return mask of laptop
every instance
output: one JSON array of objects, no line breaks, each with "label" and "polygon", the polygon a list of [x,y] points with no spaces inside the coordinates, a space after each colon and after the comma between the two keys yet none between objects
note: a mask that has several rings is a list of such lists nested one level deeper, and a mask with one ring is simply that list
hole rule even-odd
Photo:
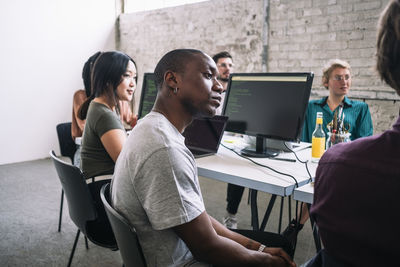
[{"label": "laptop", "polygon": [[144,73],[144,75],[140,100],[138,112],[138,119],[142,118],[146,115],[152,110],[157,94],[157,89],[155,83],[155,77],[154,73]]},{"label": "laptop", "polygon": [[211,155],[216,154],[218,150],[227,122],[228,118],[227,116],[221,116],[217,115],[211,118],[195,118],[191,124],[187,126],[183,134],[185,138],[185,144],[192,153],[195,158],[203,157]]}]

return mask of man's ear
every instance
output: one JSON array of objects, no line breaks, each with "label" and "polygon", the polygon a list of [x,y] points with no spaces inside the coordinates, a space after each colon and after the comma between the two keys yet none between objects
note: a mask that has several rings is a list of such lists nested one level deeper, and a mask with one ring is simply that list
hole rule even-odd
[{"label": "man's ear", "polygon": [[323,85],[327,90],[329,86],[329,80],[324,77],[323,76],[322,83]]},{"label": "man's ear", "polygon": [[175,72],[171,71],[166,71],[164,76],[164,80],[167,86],[171,88],[175,88],[178,87],[177,82],[177,77]]}]

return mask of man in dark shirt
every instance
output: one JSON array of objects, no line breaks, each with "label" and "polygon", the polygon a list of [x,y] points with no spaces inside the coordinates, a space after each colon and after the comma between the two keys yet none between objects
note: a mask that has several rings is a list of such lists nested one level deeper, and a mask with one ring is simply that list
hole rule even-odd
[{"label": "man in dark shirt", "polygon": [[216,115],[221,115],[227,89],[230,75],[233,71],[233,66],[234,68],[232,56],[226,51],[224,51],[214,55],[212,58],[217,66],[218,70],[218,80],[222,86],[221,101],[221,105],[217,108],[216,113]]},{"label": "man in dark shirt", "polygon": [[[233,184],[228,183],[227,188],[227,194],[226,201],[227,199],[226,213],[222,220],[223,225],[231,229],[237,229],[237,219],[236,215],[239,207],[244,190],[244,187]],[[228,51],[224,51],[216,54],[212,57],[217,66],[218,70],[218,79],[221,84],[223,88],[221,95],[222,98],[220,108],[219,106],[215,114],[219,115],[222,114],[222,110],[225,99],[226,92],[228,85],[230,75],[233,71],[233,61],[232,57]]]},{"label": "man in dark shirt", "polygon": [[[398,254],[400,250],[400,214],[397,209],[392,208],[398,206],[400,193],[400,116],[391,129],[377,135],[358,139],[350,143],[344,143],[336,145],[327,150],[321,159],[316,174],[314,203],[311,209],[311,215],[317,223],[324,248],[313,260],[327,262],[340,262],[346,266],[399,266]],[[400,95],[400,0],[392,0],[381,15],[378,33],[377,48],[377,69],[381,78]]]}]

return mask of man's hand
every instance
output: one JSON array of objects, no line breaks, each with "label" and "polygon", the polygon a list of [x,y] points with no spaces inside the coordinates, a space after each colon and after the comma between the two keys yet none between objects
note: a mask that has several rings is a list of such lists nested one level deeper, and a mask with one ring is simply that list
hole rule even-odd
[{"label": "man's hand", "polygon": [[[274,257],[276,261],[281,263],[279,264],[283,264],[282,263],[281,261],[283,261],[289,266],[296,267],[296,265],[294,261],[292,261],[291,257],[281,248],[267,247],[265,248],[264,248],[263,252],[270,254]],[[281,262],[279,259],[277,259],[275,258],[280,258]],[[282,266],[283,265],[278,265],[278,266]]]}]

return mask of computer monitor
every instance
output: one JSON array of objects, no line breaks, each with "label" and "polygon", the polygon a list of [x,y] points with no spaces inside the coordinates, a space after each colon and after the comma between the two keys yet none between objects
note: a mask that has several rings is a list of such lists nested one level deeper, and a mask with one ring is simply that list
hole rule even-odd
[{"label": "computer monitor", "polygon": [[152,110],[157,94],[157,89],[155,83],[155,77],[154,73],[145,73],[144,75],[140,100],[138,114],[138,119],[142,118],[146,115]]},{"label": "computer monitor", "polygon": [[256,150],[248,149],[241,150],[242,154],[253,157],[272,157],[278,154],[275,152],[269,152],[267,148],[266,139],[267,138],[289,141],[299,141],[312,85],[314,75],[311,71],[310,73],[235,73],[230,75],[227,93],[223,109],[223,114],[229,117],[228,123],[226,127],[226,131],[256,136]]}]

